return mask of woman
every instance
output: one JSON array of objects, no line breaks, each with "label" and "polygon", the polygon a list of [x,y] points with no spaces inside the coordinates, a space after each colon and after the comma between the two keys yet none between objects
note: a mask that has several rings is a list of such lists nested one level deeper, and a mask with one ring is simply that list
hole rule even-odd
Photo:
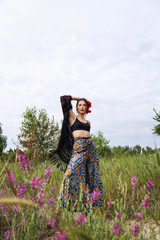
[{"label": "woman", "polygon": [[[60,158],[64,162],[68,161],[68,165],[61,185],[58,204],[61,206],[66,207],[68,202],[70,206],[72,203],[75,208],[79,205],[80,197],[80,189],[82,189],[82,201],[85,208],[88,203],[88,199],[93,206],[103,206],[104,200],[103,189],[100,170],[99,161],[94,143],[90,136],[90,130],[91,126],[90,122],[85,119],[86,113],[91,112],[88,107],[91,107],[91,103],[84,98],[71,97],[70,95],[66,95],[61,97],[62,108],[64,116],[59,144],[58,145],[58,149],[51,154],[52,158],[56,164]],[[77,100],[76,108],[77,112],[77,117],[72,110],[71,100]],[[52,156],[56,153],[58,155],[59,159]],[[70,159],[66,158],[70,155]],[[71,151],[71,154],[68,153]]]}]

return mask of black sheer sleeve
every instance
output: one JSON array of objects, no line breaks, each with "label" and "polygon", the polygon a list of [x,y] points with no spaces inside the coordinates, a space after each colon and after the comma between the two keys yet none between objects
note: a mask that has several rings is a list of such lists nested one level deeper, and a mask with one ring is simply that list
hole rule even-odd
[{"label": "black sheer sleeve", "polygon": [[72,109],[72,105],[71,103],[72,97],[69,95],[64,95],[66,96],[61,96],[60,99],[62,107],[63,114],[64,118],[62,124],[61,132],[58,144],[58,146],[56,150],[51,150],[49,154],[49,157],[54,164],[60,169],[65,171],[66,168],[70,160],[72,153],[73,145],[74,141],[70,127],[69,120],[69,110]]}]

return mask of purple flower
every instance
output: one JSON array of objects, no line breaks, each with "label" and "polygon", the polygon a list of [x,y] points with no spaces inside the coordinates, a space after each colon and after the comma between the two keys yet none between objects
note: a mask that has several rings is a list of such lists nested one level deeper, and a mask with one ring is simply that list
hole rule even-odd
[{"label": "purple flower", "polygon": [[149,189],[153,188],[154,184],[154,183],[150,180],[146,183],[148,188]]},{"label": "purple flower", "polygon": [[142,208],[144,206],[146,208],[148,208],[150,206],[150,202],[147,200],[143,200],[141,204]]},{"label": "purple flower", "polygon": [[53,168],[48,168],[45,170],[44,177],[45,181],[48,181],[53,171]]},{"label": "purple flower", "polygon": [[26,187],[24,183],[20,183],[18,186],[17,195],[17,197],[24,197],[24,196],[26,192]]},{"label": "purple flower", "polygon": [[84,224],[86,219],[86,215],[82,213],[78,213],[78,215],[76,219],[76,223],[80,225]]},{"label": "purple flower", "polygon": [[29,200],[33,201],[34,199],[35,201],[35,194],[33,194],[33,195],[29,197]]},{"label": "purple flower", "polygon": [[20,165],[20,169],[24,171],[29,171],[32,161],[33,160],[29,161],[29,158],[23,154],[19,154],[17,158],[18,158],[18,164]]},{"label": "purple flower", "polygon": [[100,193],[100,191],[96,191],[94,190],[91,195],[90,199],[91,203],[92,203],[97,200],[98,200]]},{"label": "purple flower", "polygon": [[37,177],[33,177],[30,181],[30,188],[36,189],[40,189],[43,187],[41,185],[42,181],[38,178],[40,177],[35,176]]},{"label": "purple flower", "polygon": [[3,204],[0,204],[0,207],[3,214],[6,215],[7,211],[7,205]]},{"label": "purple flower", "polygon": [[7,170],[6,175],[6,180],[5,178],[6,183],[10,182],[14,183],[15,181],[14,175],[12,171]]},{"label": "purple flower", "polygon": [[51,204],[55,203],[55,202],[54,198],[50,198],[48,201],[49,205],[51,202]]},{"label": "purple flower", "polygon": [[19,208],[18,206],[13,206],[13,212],[17,215]]},{"label": "purple flower", "polygon": [[116,215],[118,221],[119,220],[120,220],[122,216],[122,213],[118,213],[118,211]]},{"label": "purple flower", "polygon": [[87,195],[89,193],[89,189],[87,188],[88,189],[84,189],[84,193]]},{"label": "purple flower", "polygon": [[50,227],[54,229],[56,225],[56,220],[57,219],[53,218],[49,221],[49,225],[52,226]]},{"label": "purple flower", "polygon": [[4,235],[6,239],[9,239],[10,235],[10,230],[9,232],[8,230],[4,232]]},{"label": "purple flower", "polygon": [[108,207],[109,206],[114,203],[113,202],[113,201],[109,200],[107,203]]},{"label": "purple flower", "polygon": [[56,189],[54,186],[51,191],[53,193]]},{"label": "purple flower", "polygon": [[136,218],[139,220],[141,220],[143,218],[143,214],[142,216],[140,212],[136,212],[138,213],[135,213]]},{"label": "purple flower", "polygon": [[45,194],[46,193],[40,192],[37,194],[37,202],[39,207],[42,206],[45,200],[44,198]]},{"label": "purple flower", "polygon": [[122,233],[122,229],[116,224],[114,224],[113,229],[113,230],[115,233],[117,235]]},{"label": "purple flower", "polygon": [[55,240],[66,240],[67,238],[67,234],[63,232],[64,233],[59,232],[56,232],[55,236]]},{"label": "purple flower", "polygon": [[134,175],[131,179],[131,183],[134,187],[136,185],[137,181],[137,177],[135,176]]},{"label": "purple flower", "polygon": [[136,224],[132,226],[132,230],[135,236],[139,231],[140,227],[140,226]]}]

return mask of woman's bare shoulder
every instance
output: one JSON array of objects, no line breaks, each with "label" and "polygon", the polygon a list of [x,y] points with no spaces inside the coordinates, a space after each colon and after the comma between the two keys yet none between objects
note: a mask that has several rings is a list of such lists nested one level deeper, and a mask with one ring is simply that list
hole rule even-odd
[{"label": "woman's bare shoulder", "polygon": [[91,123],[88,119],[87,121],[89,124],[90,126],[91,124]]}]

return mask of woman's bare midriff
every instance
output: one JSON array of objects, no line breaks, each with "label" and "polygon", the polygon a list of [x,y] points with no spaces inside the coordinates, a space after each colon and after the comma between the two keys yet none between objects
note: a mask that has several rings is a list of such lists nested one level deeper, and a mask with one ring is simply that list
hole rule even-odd
[{"label": "woman's bare midriff", "polygon": [[82,130],[76,130],[72,132],[72,134],[74,138],[83,137],[90,137],[90,133],[88,131]]}]

